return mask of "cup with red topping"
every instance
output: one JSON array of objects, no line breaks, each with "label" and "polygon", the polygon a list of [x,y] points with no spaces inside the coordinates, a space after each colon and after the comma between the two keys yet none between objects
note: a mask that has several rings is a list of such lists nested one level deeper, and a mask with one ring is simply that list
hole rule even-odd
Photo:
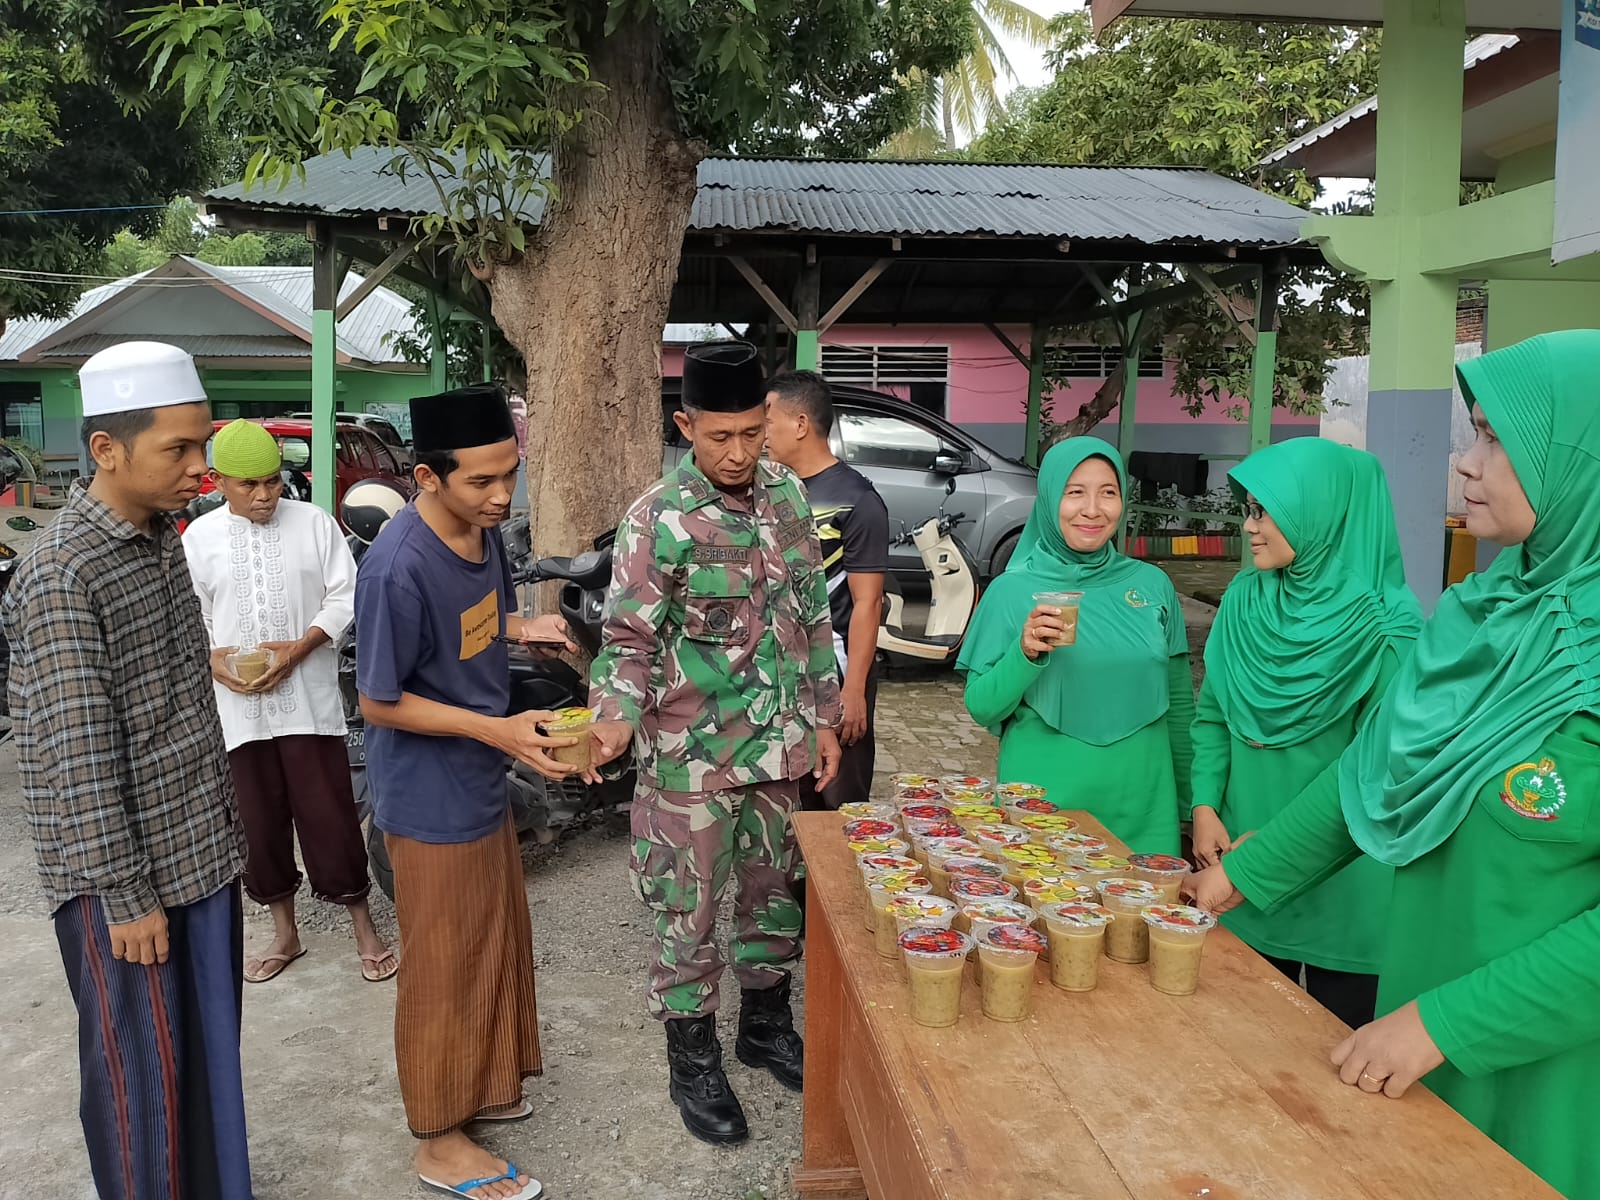
[{"label": "cup with red topping", "polygon": [[1043,904],[1039,910],[1050,946],[1051,982],[1062,990],[1080,992],[1093,990],[1097,985],[1099,963],[1107,930],[1115,918],[1111,910],[1091,901],[1074,900]]},{"label": "cup with red topping", "polygon": [[962,774],[954,774],[941,777],[940,782],[941,786],[947,789],[952,788],[966,788],[981,789],[992,792],[993,788],[992,781],[981,776]]},{"label": "cup with red topping", "polygon": [[1143,909],[1159,901],[1160,895],[1156,886],[1145,880],[1128,877],[1113,877],[1099,883],[1101,903],[1113,913],[1114,919],[1106,938],[1106,955],[1113,960],[1125,963],[1141,963],[1147,960],[1149,953],[1148,927],[1142,918]]},{"label": "cup with red topping", "polygon": [[952,821],[951,810],[944,805],[932,802],[921,802],[902,806],[900,813],[901,819],[908,824],[913,821]]},{"label": "cup with red topping", "polygon": [[952,857],[981,857],[981,847],[963,836],[927,838],[920,844],[930,878],[934,885],[934,893],[942,896],[948,894],[949,875],[944,868],[945,861]]},{"label": "cup with red topping", "polygon": [[955,903],[945,898],[929,894],[900,894],[890,901],[888,907],[897,924],[897,936],[914,927],[949,928],[957,910]]},{"label": "cup with red topping", "polygon": [[974,945],[969,935],[953,929],[912,928],[902,934],[898,941],[910,989],[910,1017],[918,1025],[939,1028],[954,1025],[959,1017],[964,964]]},{"label": "cup with red topping", "polygon": [[952,875],[949,884],[949,898],[961,907],[953,920],[953,927],[966,931],[968,924],[964,909],[974,903],[1014,902],[1017,894],[1015,888],[999,879],[959,876]]},{"label": "cup with red topping", "polygon": [[1002,1022],[1017,1022],[1025,1019],[1030,1011],[1035,979],[1035,964],[1046,947],[1045,936],[1025,924],[1014,922],[991,925],[979,935],[975,918],[974,928],[980,956],[982,1009],[988,1018]]},{"label": "cup with red topping", "polygon": [[1155,904],[1145,908],[1141,916],[1148,927],[1150,948],[1150,977],[1152,986],[1163,993],[1180,996],[1192,994],[1198,988],[1205,937],[1216,924],[1215,916],[1200,909],[1185,905]]},{"label": "cup with red topping", "polygon": [[1038,797],[1005,798],[1000,801],[1012,823],[1020,823],[1019,818],[1024,815],[1056,815],[1060,810],[1046,798]]},{"label": "cup with red topping", "polygon": [[843,836],[847,842],[876,838],[895,837],[901,829],[898,820],[892,817],[862,817],[846,821],[842,827]]},{"label": "cup with red topping", "polygon": [[871,913],[870,927],[874,933],[878,952],[885,957],[893,957],[892,946],[897,932],[892,915],[887,912],[888,905],[896,896],[905,894],[926,895],[931,892],[931,884],[927,877],[917,872],[892,872],[877,876],[868,883]]},{"label": "cup with red topping", "polygon": [[1043,843],[1056,853],[1063,866],[1082,868],[1085,859],[1089,854],[1108,852],[1109,848],[1104,839],[1079,831],[1047,834]]},{"label": "cup with red topping", "polygon": [[1181,857],[1163,854],[1134,854],[1129,856],[1134,876],[1148,881],[1156,885],[1161,894],[1160,898],[1163,903],[1174,905],[1179,904],[1181,884],[1191,872],[1191,865]]},{"label": "cup with red topping", "polygon": [[1047,789],[1039,785],[1023,781],[1001,782],[995,789],[996,796],[1003,805],[1025,800],[1045,800],[1048,795]]},{"label": "cup with red topping", "polygon": [[966,903],[962,905],[953,921],[953,927],[966,929],[971,932],[975,939],[981,945],[988,929],[995,925],[1013,923],[1029,925],[1036,919],[1036,914],[1027,906],[1016,901],[996,899]]}]

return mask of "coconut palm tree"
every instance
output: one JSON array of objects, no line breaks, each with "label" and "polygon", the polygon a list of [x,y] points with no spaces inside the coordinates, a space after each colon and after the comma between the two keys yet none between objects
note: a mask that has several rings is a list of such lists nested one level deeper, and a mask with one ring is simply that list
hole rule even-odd
[{"label": "coconut palm tree", "polygon": [[976,37],[970,54],[954,68],[940,77],[926,74],[913,67],[906,81],[921,94],[923,121],[886,142],[883,153],[891,157],[926,157],[957,147],[959,138],[971,137],[1005,110],[996,85],[999,80],[1015,80],[1015,72],[1005,52],[1002,35],[1040,49],[1048,44],[1050,19],[1016,0],[970,0]]}]

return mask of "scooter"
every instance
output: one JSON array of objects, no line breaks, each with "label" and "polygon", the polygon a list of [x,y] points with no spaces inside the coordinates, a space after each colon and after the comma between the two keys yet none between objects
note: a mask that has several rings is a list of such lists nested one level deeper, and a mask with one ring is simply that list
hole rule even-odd
[{"label": "scooter", "polygon": [[[550,781],[519,762],[509,765],[506,776],[507,798],[517,832],[546,844],[590,819],[625,810],[633,798],[636,772],[627,758],[619,777],[592,787],[577,781]],[[563,581],[560,609],[578,643],[593,653],[600,645],[600,617],[611,572],[610,542],[572,558],[533,559],[525,518],[515,518],[502,526],[502,534],[515,585]],[[515,648],[511,658],[511,713],[588,705],[588,690],[581,674],[561,659],[537,657]],[[353,624],[339,643],[339,679],[347,726],[347,750],[358,813],[363,821],[372,814],[372,800],[366,777],[365,725],[356,684],[357,644]],[[371,505],[371,495],[363,492],[364,511],[358,513],[347,504],[344,514],[351,549],[358,562],[382,525],[382,510]],[[372,876],[386,895],[393,897],[393,874],[382,832],[373,823],[369,829],[367,845]],[[405,499],[394,492],[391,513],[404,506]]]},{"label": "scooter", "polygon": [[967,519],[965,513],[945,513],[945,506],[955,490],[955,479],[950,480],[937,514],[910,532],[903,527],[893,545],[915,544],[930,577],[931,597],[926,627],[920,634],[906,631],[904,597],[891,574],[886,585],[887,614],[878,634],[877,650],[893,664],[937,665],[955,662],[979,598],[978,567],[955,531]]}]

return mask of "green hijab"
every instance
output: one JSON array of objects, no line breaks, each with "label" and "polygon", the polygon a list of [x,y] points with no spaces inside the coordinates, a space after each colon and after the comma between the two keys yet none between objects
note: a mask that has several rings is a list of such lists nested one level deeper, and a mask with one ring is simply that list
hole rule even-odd
[{"label": "green hijab", "polygon": [[1380,674],[1384,650],[1394,642],[1410,643],[1422,625],[1420,605],[1406,586],[1390,494],[1379,462],[1370,454],[1315,437],[1300,437],[1257,451],[1229,473],[1241,501],[1248,492],[1266,509],[1296,553],[1287,568],[1263,571],[1247,566],[1227,588],[1205,648],[1207,677],[1230,731],[1247,741],[1267,747],[1297,746],[1329,729],[1367,696]]},{"label": "green hijab", "polygon": [[1600,710],[1600,405],[1595,401],[1600,369],[1600,330],[1575,330],[1543,335],[1458,365],[1457,372],[1467,403],[1476,403],[1502,443],[1537,518],[1526,542],[1504,549],[1488,569],[1447,590],[1377,713],[1339,762],[1343,812],[1355,842],[1375,859],[1397,866],[1414,861],[1440,845],[1458,828],[1486,780],[1533,756],[1547,737],[1576,712]]},{"label": "green hijab", "polygon": [[1186,651],[1184,626],[1175,591],[1164,572],[1118,553],[1111,542],[1091,554],[1071,550],[1059,525],[1060,502],[1073,472],[1087,459],[1101,456],[1113,466],[1126,504],[1127,478],[1119,452],[1101,439],[1076,436],[1051,447],[1040,467],[1036,502],[1009,566],[982,597],[957,663],[958,670],[981,673],[992,670],[1020,641],[1022,627],[1034,607],[1033,594],[1043,591],[1081,591],[1078,643],[1050,652],[1023,699],[1052,728],[1090,744],[1107,746],[1152,723],[1168,710],[1167,662],[1171,656]]}]

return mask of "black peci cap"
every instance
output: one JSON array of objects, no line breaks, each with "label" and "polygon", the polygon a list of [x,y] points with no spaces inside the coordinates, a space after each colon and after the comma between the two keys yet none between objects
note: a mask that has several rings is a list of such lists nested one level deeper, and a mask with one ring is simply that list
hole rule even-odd
[{"label": "black peci cap", "polygon": [[681,400],[684,407],[719,413],[740,413],[763,405],[765,400],[765,381],[757,349],[748,342],[737,340],[722,340],[691,345],[685,350],[683,368]]},{"label": "black peci cap", "polygon": [[413,444],[418,452],[451,451],[495,444],[517,437],[505,389],[496,382],[469,386],[433,395],[413,398],[410,403]]}]

